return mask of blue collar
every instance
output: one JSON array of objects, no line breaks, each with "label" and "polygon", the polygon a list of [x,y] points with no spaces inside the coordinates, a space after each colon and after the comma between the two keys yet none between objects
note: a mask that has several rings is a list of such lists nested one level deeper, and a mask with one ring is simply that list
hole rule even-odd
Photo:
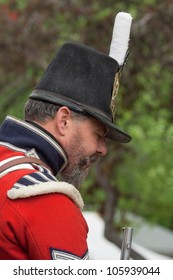
[{"label": "blue collar", "polygon": [[8,143],[20,149],[22,149],[28,153],[33,151],[37,154],[40,159],[50,166],[53,171],[55,175],[63,169],[64,169],[68,162],[66,154],[62,148],[53,136],[39,126],[26,122],[10,116],[8,116],[3,123],[0,128],[0,141]]}]

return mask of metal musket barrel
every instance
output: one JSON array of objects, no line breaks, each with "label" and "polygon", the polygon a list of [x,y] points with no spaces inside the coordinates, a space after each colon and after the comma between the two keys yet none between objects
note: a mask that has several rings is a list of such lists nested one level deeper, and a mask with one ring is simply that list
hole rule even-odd
[{"label": "metal musket barrel", "polygon": [[133,228],[128,227],[124,227],[123,230],[123,237],[122,244],[121,253],[120,260],[129,260],[130,258],[131,243],[132,241]]}]

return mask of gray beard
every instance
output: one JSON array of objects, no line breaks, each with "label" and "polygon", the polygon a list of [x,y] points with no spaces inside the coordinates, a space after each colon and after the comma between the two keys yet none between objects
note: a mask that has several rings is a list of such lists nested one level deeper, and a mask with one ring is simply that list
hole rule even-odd
[{"label": "gray beard", "polygon": [[60,175],[60,180],[63,181],[64,181],[75,186],[78,190],[82,184],[87,176],[89,171],[89,169],[81,170],[79,166],[75,166],[75,167],[71,172],[64,174],[63,175],[63,171]]},{"label": "gray beard", "polygon": [[75,186],[78,190],[86,178],[89,172],[89,168],[87,166],[85,169],[85,164],[86,166],[89,162],[93,163],[97,160],[98,156],[97,155],[93,155],[93,156],[84,158],[79,161],[78,165],[73,166],[73,168],[69,165],[66,170],[61,172],[60,177],[61,175],[60,180],[63,181],[64,181]]}]

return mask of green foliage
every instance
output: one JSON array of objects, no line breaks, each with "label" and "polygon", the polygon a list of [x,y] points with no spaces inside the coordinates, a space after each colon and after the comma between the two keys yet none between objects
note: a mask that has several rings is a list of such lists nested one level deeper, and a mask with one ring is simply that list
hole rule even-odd
[{"label": "green foliage", "polygon": [[161,69],[160,65],[156,62],[145,69],[136,75],[136,79],[140,88],[140,98],[135,100],[133,108],[133,113],[130,120],[128,113],[128,130],[133,137],[133,141],[130,145],[130,152],[124,155],[125,160],[123,166],[116,166],[117,175],[116,180],[122,194],[119,200],[119,209],[125,209],[143,216],[150,220],[172,228],[173,214],[173,206],[172,202],[173,188],[172,184],[173,180],[173,163],[172,158],[173,148],[172,144],[173,134],[173,125],[170,121],[172,118],[172,112],[168,110],[171,99],[172,82],[171,73],[167,70]]}]

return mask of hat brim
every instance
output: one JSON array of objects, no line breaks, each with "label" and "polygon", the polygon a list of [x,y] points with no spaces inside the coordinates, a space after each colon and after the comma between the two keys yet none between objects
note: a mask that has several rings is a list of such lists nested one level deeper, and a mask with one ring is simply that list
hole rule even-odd
[{"label": "hat brim", "polygon": [[99,114],[92,111],[93,110],[88,110],[86,109],[85,111],[94,118],[101,122],[103,124],[108,128],[108,132],[106,136],[106,138],[117,141],[118,142],[125,143],[129,143],[132,139],[132,137],[121,129],[106,118],[104,116],[100,115]]}]

